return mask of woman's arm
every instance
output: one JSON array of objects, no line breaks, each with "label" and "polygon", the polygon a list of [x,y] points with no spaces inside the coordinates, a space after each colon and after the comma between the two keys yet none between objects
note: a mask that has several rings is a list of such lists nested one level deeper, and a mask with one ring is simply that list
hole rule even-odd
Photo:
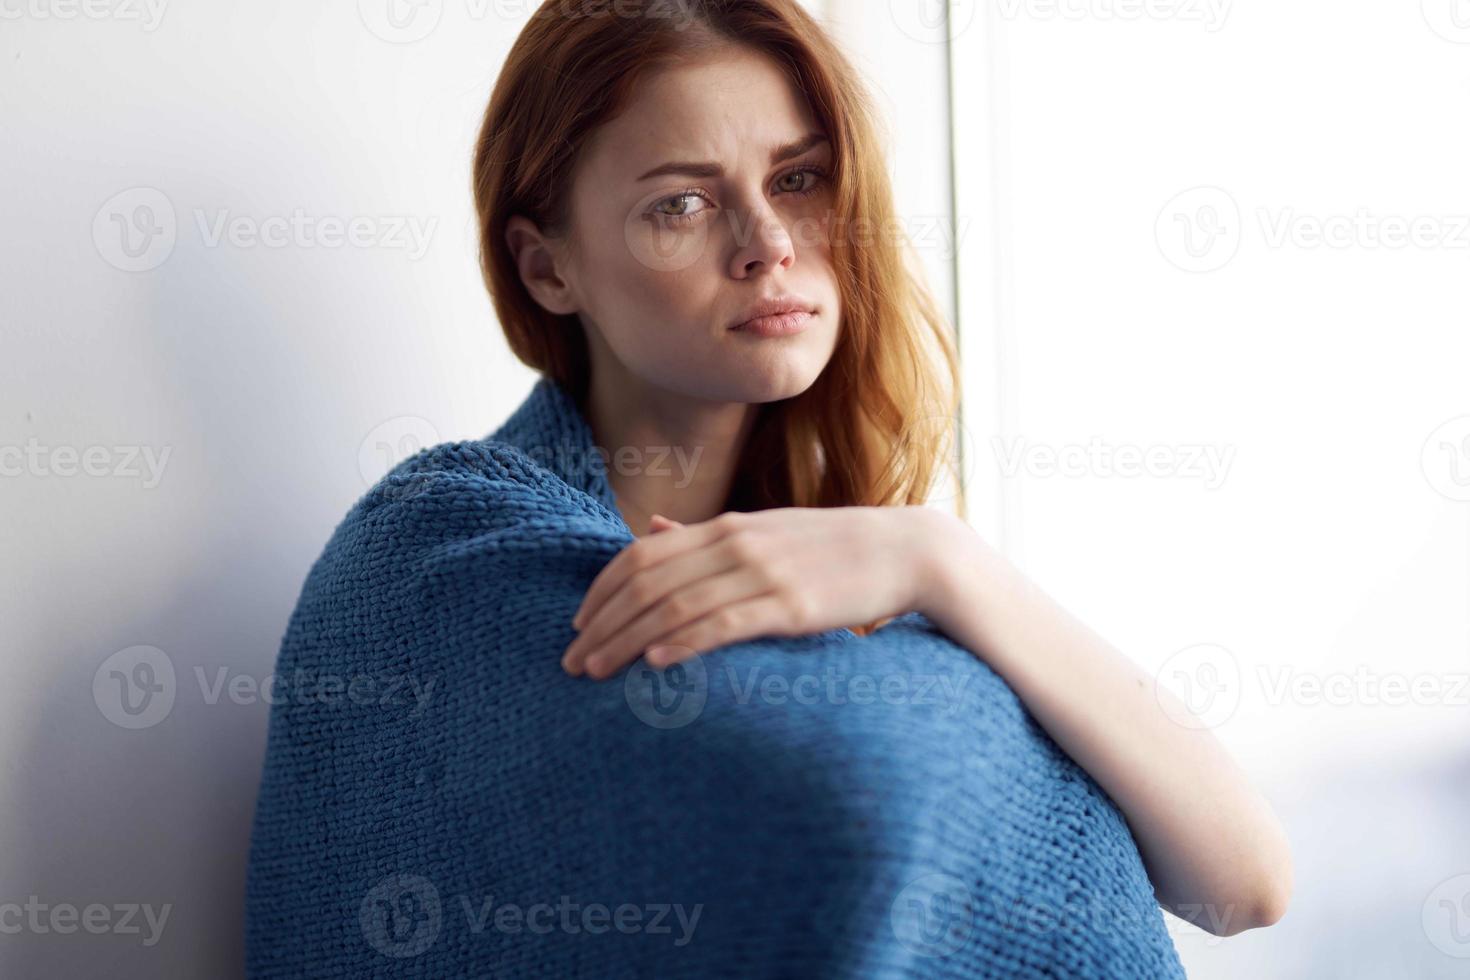
[{"label": "woman's arm", "polygon": [[1128,659],[1045,594],[959,518],[931,508],[915,507],[930,527],[927,597],[920,611],[949,636],[978,655],[1006,681],[1053,740],[1103,787],[1127,818],[1161,906],[1215,935],[1226,936],[1276,922],[1284,912],[1292,887],[1292,864],[1285,833],[1271,808],[1209,730],[1181,726],[1161,707],[1161,697],[1183,718],[1189,710]]}]

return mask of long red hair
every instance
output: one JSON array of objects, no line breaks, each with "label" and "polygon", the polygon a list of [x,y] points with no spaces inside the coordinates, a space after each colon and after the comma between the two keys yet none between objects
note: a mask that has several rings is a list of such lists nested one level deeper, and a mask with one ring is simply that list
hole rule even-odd
[{"label": "long red hair", "polygon": [[[511,350],[522,362],[559,382],[583,404],[591,370],[587,342],[577,316],[548,314],[526,291],[505,241],[506,222],[517,213],[531,219],[545,234],[563,235],[569,226],[570,179],[579,153],[593,130],[623,109],[644,73],[697,59],[723,44],[743,45],[774,58],[803,94],[832,146],[832,226],[842,230],[900,228],[875,113],[859,74],[829,35],[795,0],[620,0],[613,5],[582,0],[545,0],[514,43],[493,89],[475,149],[472,180],[479,225],[481,270]],[[815,382],[798,396],[762,405],[725,509],[920,504],[926,500],[944,464],[953,473],[958,513],[965,516],[965,490],[954,456],[960,382],[954,337],[930,291],[907,235],[841,233],[832,237],[832,259],[841,297],[842,321],[832,358]]]}]

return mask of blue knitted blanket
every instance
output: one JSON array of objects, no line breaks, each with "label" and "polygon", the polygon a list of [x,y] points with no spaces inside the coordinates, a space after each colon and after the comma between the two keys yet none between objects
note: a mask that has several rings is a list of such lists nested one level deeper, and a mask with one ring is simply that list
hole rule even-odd
[{"label": "blue knitted blanket", "polygon": [[282,641],[248,866],[245,947],[252,977],[775,978],[1172,978],[1184,975],[1127,825],[1105,792],[1052,742],[994,671],[912,611],[863,638],[848,629],[729,645],[659,673],[638,663],[603,683],[564,675],[558,659],[575,634],[569,622],[593,576],[633,538],[617,508],[590,430],[566,391],[546,377],[489,439],[435,445],[402,462],[350,509],[310,571]]}]

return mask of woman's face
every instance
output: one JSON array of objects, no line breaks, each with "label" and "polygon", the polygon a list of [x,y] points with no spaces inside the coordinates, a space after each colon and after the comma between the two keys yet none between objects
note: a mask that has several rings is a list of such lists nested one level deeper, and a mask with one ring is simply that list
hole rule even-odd
[{"label": "woman's face", "polygon": [[[571,233],[576,242],[559,264],[592,348],[593,368],[702,400],[754,403],[791,397],[810,387],[828,362],[836,345],[841,312],[829,241],[831,148],[799,93],[773,61],[748,49],[732,48],[698,64],[667,70],[648,78],[630,108],[592,134],[574,177]],[[772,298],[796,300],[814,310],[799,333],[771,338],[731,327],[749,317],[753,303]]]}]

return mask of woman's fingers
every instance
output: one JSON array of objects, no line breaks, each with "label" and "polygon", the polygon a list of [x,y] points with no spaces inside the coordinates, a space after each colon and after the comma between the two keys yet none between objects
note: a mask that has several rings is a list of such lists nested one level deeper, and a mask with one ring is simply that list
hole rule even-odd
[{"label": "woman's fingers", "polygon": [[[706,620],[737,626],[745,615],[741,610],[742,604],[762,595],[770,587],[758,571],[747,567],[740,567],[699,580],[678,590],[640,614],[626,627],[617,631],[605,643],[589,652],[584,664],[587,675],[597,680],[609,676],[635,660],[652,645],[681,644],[680,637],[694,624]],[[709,633],[709,626],[693,635],[703,636]]]},{"label": "woman's fingers", "polygon": [[604,647],[626,630],[642,614],[655,607],[670,595],[699,581],[730,569],[735,563],[718,549],[700,548],[680,553],[625,580],[585,621],[581,632],[565,650],[562,660],[563,667],[575,675],[583,669],[587,657],[594,651]]},{"label": "woman's fingers", "polygon": [[645,658],[649,666],[661,669],[692,658],[708,650],[769,634],[786,635],[785,627],[789,613],[782,599],[776,593],[766,593],[716,610],[680,628],[651,648]]},{"label": "woman's fingers", "polygon": [[599,608],[630,576],[652,568],[675,554],[700,547],[722,536],[727,532],[730,522],[722,515],[709,521],[689,526],[680,525],[676,530],[682,533],[657,533],[638,539],[620,551],[595,577],[572,620],[573,626],[584,630]]}]

